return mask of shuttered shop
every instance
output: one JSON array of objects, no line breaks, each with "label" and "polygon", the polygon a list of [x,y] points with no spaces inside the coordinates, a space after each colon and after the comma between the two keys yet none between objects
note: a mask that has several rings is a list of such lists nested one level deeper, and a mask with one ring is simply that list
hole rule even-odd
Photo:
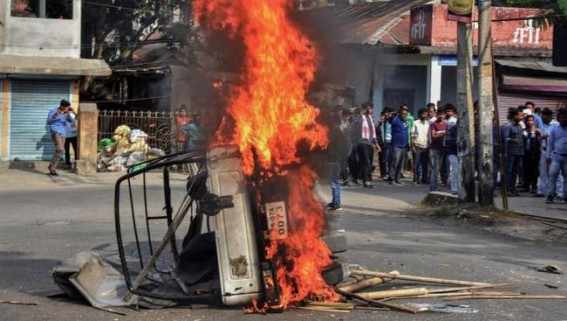
[{"label": "shuttered shop", "polygon": [[3,86],[3,80],[0,80],[0,159],[4,159],[3,158],[1,154],[1,151],[4,146],[3,145],[4,143],[2,138],[3,134],[3,122],[4,124],[3,116],[4,112],[3,111],[4,105]]},{"label": "shuttered shop", "polygon": [[499,119],[503,125],[506,120],[508,108],[513,107],[515,108],[521,105],[524,105],[526,101],[532,101],[536,107],[545,108],[549,108],[556,112],[560,108],[567,106],[567,97],[540,96],[525,94],[521,94],[501,93],[498,97],[498,103]]},{"label": "shuttered shop", "polygon": [[58,106],[61,99],[70,99],[71,91],[71,81],[67,80],[23,80],[17,79],[12,81],[11,88],[10,126],[9,153],[9,158],[14,159],[18,158],[24,160],[47,160],[51,158],[54,152],[54,146],[46,122],[47,114],[50,109]]}]

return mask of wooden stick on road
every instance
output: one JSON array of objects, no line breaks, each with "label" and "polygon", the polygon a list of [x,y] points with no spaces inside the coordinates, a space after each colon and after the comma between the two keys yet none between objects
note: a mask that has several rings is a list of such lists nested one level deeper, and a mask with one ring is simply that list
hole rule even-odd
[{"label": "wooden stick on road", "polygon": [[486,290],[514,291],[518,291],[518,286],[514,284],[495,284],[493,285],[473,286],[461,287],[439,288],[428,289],[428,294],[439,293],[445,293],[465,291],[470,291],[475,290],[479,292]]},{"label": "wooden stick on road", "polygon": [[[358,291],[364,289],[381,284],[388,282],[393,280],[393,278],[373,277],[374,278],[365,279],[358,282],[340,287],[339,289],[346,292],[350,292],[353,293]],[[401,274],[397,271],[392,271],[387,274],[397,275]]]},{"label": "wooden stick on road", "polygon": [[353,298],[370,304],[373,306],[389,308],[395,310],[412,313],[413,314],[426,311],[422,309],[410,307],[408,306],[389,303],[387,302],[374,300],[365,298],[357,294],[353,293],[346,292],[336,288],[337,293],[349,298]]},{"label": "wooden stick on road", "polygon": [[465,295],[464,296],[445,299],[445,301],[461,300],[476,299],[520,299],[541,300],[567,300],[567,296],[559,295],[481,295],[483,294],[477,295]]},{"label": "wooden stick on road", "polygon": [[4,300],[0,300],[0,304],[5,304],[22,305],[38,305],[38,303],[32,302],[24,302],[18,301]]},{"label": "wooden stick on road", "polygon": [[409,281],[413,281],[426,283],[437,284],[457,285],[468,286],[490,286],[494,284],[487,283],[475,282],[446,279],[435,278],[406,275],[400,274],[398,275],[381,272],[368,271],[358,270],[352,270],[350,274],[357,275],[361,275],[377,277],[390,278]]},{"label": "wooden stick on road", "polygon": [[428,293],[426,288],[407,288],[403,289],[389,290],[382,291],[366,292],[362,293],[358,293],[359,296],[368,299],[372,299],[372,300],[376,299],[395,298],[399,298],[411,296],[420,296],[425,295]]}]

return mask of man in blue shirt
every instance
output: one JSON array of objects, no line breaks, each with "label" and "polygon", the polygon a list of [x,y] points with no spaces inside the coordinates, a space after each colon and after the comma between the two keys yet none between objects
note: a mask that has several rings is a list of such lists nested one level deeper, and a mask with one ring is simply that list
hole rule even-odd
[{"label": "man in blue shirt", "polygon": [[390,120],[392,131],[392,139],[391,144],[392,148],[392,161],[390,165],[390,173],[392,176],[389,183],[392,184],[392,179],[396,184],[400,184],[399,180],[401,171],[402,171],[409,145],[409,136],[408,125],[406,121],[408,114],[408,110],[404,108],[400,108],[398,115],[393,116]]},{"label": "man in blue shirt", "polygon": [[[553,111],[548,108],[544,108],[541,116],[543,124],[543,127],[539,128],[541,135],[541,154],[539,164],[539,183],[537,192],[533,197],[544,197],[547,191],[547,187],[549,179],[549,164],[547,164],[547,140],[552,129],[556,126],[558,126],[558,122],[553,118]],[[562,184],[562,179],[557,185],[557,195],[563,195]]]},{"label": "man in blue shirt", "polygon": [[[549,135],[546,152],[548,165],[550,164],[549,174],[548,193],[546,203],[553,203],[556,193],[557,180],[560,172],[561,172],[564,178],[567,177],[567,109],[564,108],[559,110],[557,119],[559,123],[559,125],[552,128]],[[563,186],[564,193],[567,191],[567,179],[564,179]],[[567,203],[567,197],[564,195],[563,202]]]},{"label": "man in blue shirt", "polygon": [[61,100],[59,107],[49,110],[47,118],[47,123],[50,128],[50,132],[55,145],[55,152],[51,161],[48,167],[49,171],[49,175],[57,176],[59,174],[56,170],[60,159],[64,151],[64,146],[66,133],[67,123],[75,121],[74,112],[69,102],[65,100]]}]

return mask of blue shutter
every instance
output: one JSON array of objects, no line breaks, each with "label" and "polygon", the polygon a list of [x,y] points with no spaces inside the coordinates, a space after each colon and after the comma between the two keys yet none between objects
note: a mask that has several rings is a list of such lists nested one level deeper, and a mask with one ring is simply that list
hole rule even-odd
[{"label": "blue shutter", "polygon": [[72,82],[68,80],[63,81],[59,80],[13,80],[11,84],[10,132],[9,158],[12,159],[18,158],[22,160],[50,160],[55,150],[46,121],[49,109],[59,106],[60,99],[70,100],[71,94],[71,86]]},{"label": "blue shutter", "polygon": [[[2,142],[3,124],[3,102],[4,104],[3,97],[3,82],[4,81],[0,80],[0,149],[1,149],[3,144]],[[4,159],[0,154],[0,159],[4,160]]]}]

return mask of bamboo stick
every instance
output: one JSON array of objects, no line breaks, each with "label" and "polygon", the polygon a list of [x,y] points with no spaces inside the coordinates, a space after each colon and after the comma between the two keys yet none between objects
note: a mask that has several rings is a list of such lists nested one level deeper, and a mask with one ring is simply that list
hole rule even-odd
[{"label": "bamboo stick", "polygon": [[374,299],[395,298],[399,297],[418,296],[427,294],[427,288],[408,288],[406,289],[399,289],[393,290],[377,291],[371,292],[357,293],[362,297],[369,299]]},{"label": "bamboo stick", "polygon": [[346,297],[358,299],[359,300],[370,304],[374,306],[380,307],[384,307],[399,311],[408,312],[414,314],[428,310],[420,309],[402,305],[394,304],[386,302],[369,299],[367,299],[357,294],[353,293],[346,292],[336,288],[336,292]]},{"label": "bamboo stick", "polygon": [[312,307],[295,307],[293,308],[300,309],[317,311],[331,312],[350,313],[350,310],[339,309],[320,307],[314,306]]},{"label": "bamboo stick", "polygon": [[23,305],[38,305],[38,303],[32,302],[13,301],[11,301],[13,300],[0,300],[0,303],[3,304]]},{"label": "bamboo stick", "polygon": [[338,302],[316,302],[312,301],[310,302],[306,302],[305,305],[307,307],[319,307],[330,308],[335,309],[350,310],[354,309],[354,304],[349,302],[348,303]]},{"label": "bamboo stick", "polygon": [[474,299],[521,299],[544,300],[567,300],[567,296],[557,295],[467,295],[465,296],[457,297],[446,299],[445,301],[461,300]]},{"label": "bamboo stick", "polygon": [[[393,280],[393,278],[376,277],[372,277],[374,278],[365,279],[358,282],[340,287],[341,290],[347,292],[351,292],[353,293],[358,291],[364,289],[377,285],[385,283]],[[399,275],[399,271],[392,271],[387,274]]]},{"label": "bamboo stick", "polygon": [[491,295],[508,295],[510,296],[515,295],[517,296],[522,294],[515,292],[485,292],[487,293],[481,292],[480,293],[474,292],[455,292],[451,293],[437,293],[421,295],[401,297],[397,299],[413,299],[430,298],[459,297],[470,296]]},{"label": "bamboo stick", "polygon": [[476,296],[520,296],[523,294],[518,292],[502,291],[498,291],[488,292],[490,291],[482,292],[473,292],[475,291],[471,292],[471,295]]},{"label": "bamboo stick", "polygon": [[462,291],[469,291],[473,290],[482,291],[486,289],[498,289],[508,291],[517,291],[518,289],[517,285],[511,284],[493,284],[495,285],[472,286],[462,287],[458,287],[440,288],[428,289],[428,294],[439,293],[457,292]]},{"label": "bamboo stick", "polygon": [[380,272],[368,271],[356,270],[352,270],[351,274],[357,275],[361,275],[377,277],[381,277],[390,278],[409,281],[414,281],[426,283],[439,284],[459,285],[468,286],[489,286],[494,284],[485,283],[465,281],[446,279],[435,278],[406,275],[401,274],[397,275]]}]

